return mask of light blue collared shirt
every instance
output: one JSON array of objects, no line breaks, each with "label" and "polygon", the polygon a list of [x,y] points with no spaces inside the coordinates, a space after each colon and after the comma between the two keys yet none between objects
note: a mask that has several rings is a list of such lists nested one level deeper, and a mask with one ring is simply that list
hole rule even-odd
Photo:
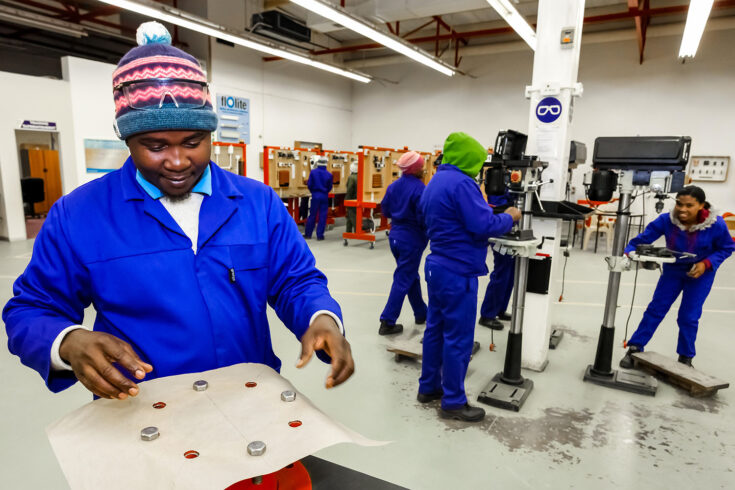
[{"label": "light blue collared shirt", "polygon": [[[191,192],[198,193],[211,196],[212,192],[212,182],[210,166],[208,165],[197,184],[192,188]],[[136,180],[151,198],[156,199],[160,199],[163,195],[162,191],[143,177],[139,170],[136,170]]]}]

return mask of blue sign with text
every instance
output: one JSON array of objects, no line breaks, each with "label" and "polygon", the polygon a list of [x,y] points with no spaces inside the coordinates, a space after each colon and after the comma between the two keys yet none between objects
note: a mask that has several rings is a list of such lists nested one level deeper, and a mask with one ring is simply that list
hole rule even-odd
[{"label": "blue sign with text", "polygon": [[559,117],[562,111],[562,104],[556,97],[546,97],[538,103],[536,110],[536,115],[539,121],[546,123],[550,123],[556,121]]},{"label": "blue sign with text", "polygon": [[218,133],[220,141],[237,143],[241,141],[247,144],[250,144],[249,117],[249,99],[245,99],[226,95],[217,95]]}]

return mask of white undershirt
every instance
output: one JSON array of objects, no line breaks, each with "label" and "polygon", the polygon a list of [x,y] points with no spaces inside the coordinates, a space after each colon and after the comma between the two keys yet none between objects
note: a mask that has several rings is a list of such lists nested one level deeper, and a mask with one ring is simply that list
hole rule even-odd
[{"label": "white undershirt", "polygon": [[190,193],[186,198],[180,199],[172,200],[167,196],[161,197],[160,202],[173,218],[187,237],[189,237],[192,243],[192,248],[195,254],[197,253],[199,222],[200,209],[203,201],[204,195],[197,193]]},{"label": "white undershirt", "polygon": [[[202,203],[204,198],[204,194],[192,193],[187,198],[172,200],[166,196],[160,198],[161,203],[173,218],[187,237],[191,240],[194,253],[197,254],[197,249],[199,225],[199,216]],[[51,364],[52,370],[72,370],[71,366],[62,359],[59,352],[61,343],[66,335],[70,332],[77,329],[87,327],[80,325],[71,325],[62,331],[53,342],[50,352]],[[326,310],[320,310],[313,314],[309,322],[310,326],[319,315],[325,314],[331,317],[337,324],[342,334],[344,335],[344,327],[338,316],[331,312]]]}]

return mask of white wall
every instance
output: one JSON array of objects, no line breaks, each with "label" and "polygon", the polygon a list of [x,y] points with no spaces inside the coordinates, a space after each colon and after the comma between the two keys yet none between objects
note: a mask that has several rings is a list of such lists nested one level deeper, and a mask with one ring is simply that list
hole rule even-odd
[{"label": "white wall", "polygon": [[[259,157],[264,145],[292,147],[296,140],[323,142],[325,149],[351,149],[352,103],[352,82],[348,79],[312,68],[286,61],[262,62],[263,54],[240,47],[232,47],[211,41],[211,80],[215,93],[230,95],[250,99],[250,143],[247,154],[248,161],[247,170],[248,176],[262,180]],[[244,2],[218,1],[209,3],[208,16],[210,20],[238,29],[243,29],[247,24]]]},{"label": "white wall", "polygon": [[118,140],[113,128],[113,123],[115,114],[112,93],[112,75],[116,67],[115,65],[73,57],[63,57],[62,62],[62,70],[64,78],[69,84],[76,159],[74,169],[77,175],[77,181],[81,184],[102,176],[104,173],[87,173],[86,168],[84,144],[84,139]]},{"label": "white wall", "polygon": [[[735,45],[735,30],[706,32],[694,61],[683,64],[676,59],[681,38],[670,37],[648,40],[644,64],[638,65],[636,43],[617,43],[596,45],[587,51],[583,48],[580,66],[580,80],[585,84],[585,94],[576,106],[572,132],[573,138],[586,142],[591,153],[595,136],[662,135],[686,135],[692,137],[692,154],[710,156],[728,155],[735,159],[735,139],[732,132],[735,127],[735,98],[732,93],[735,80],[735,56],[732,50]],[[695,183],[704,189],[710,202],[721,211],[735,211],[735,167],[725,183]],[[581,182],[581,174],[574,181]]]},{"label": "white wall", "polygon": [[355,85],[353,101],[353,146],[366,145],[402,148],[404,146],[421,150],[432,150],[436,145],[440,148],[449,132],[464,131],[474,136],[485,146],[492,146],[499,130],[508,128],[525,129],[528,116],[528,103],[524,97],[524,86],[530,83],[533,60],[531,51],[490,58],[471,58],[460,67],[473,75],[448,77],[417,63],[412,63],[369,69],[370,74],[385,81],[376,80],[367,85]]},{"label": "white wall", "polygon": [[[570,136],[587,144],[590,161],[596,136],[641,135],[690,135],[693,139],[693,154],[735,156],[735,139],[732,135],[735,121],[735,100],[732,89],[735,78],[735,30],[707,32],[695,60],[682,65],[676,58],[680,36],[648,39],[644,64],[639,65],[636,41],[582,45],[579,78],[584,85],[584,96],[576,102]],[[400,83],[394,84],[355,85],[353,103],[353,146],[360,144],[427,149],[440,144],[451,131],[464,130],[490,147],[498,130],[509,128],[527,131],[528,104],[523,95],[525,85],[530,84],[533,62],[530,50],[470,59],[460,67],[476,77],[455,77],[451,79],[415,64],[407,64],[371,69],[370,73]],[[721,210],[735,211],[735,167],[724,184],[701,184],[713,204]],[[581,192],[581,170],[574,177],[575,188]]]},{"label": "white wall", "polygon": [[59,133],[59,143],[62,185],[63,192],[67,193],[78,185],[78,176],[74,163],[77,157],[73,136],[72,112],[69,84],[64,81],[0,72],[0,91],[5,95],[0,118],[0,187],[2,194],[0,198],[0,237],[12,240],[21,240],[26,238],[24,215],[21,193],[19,165],[15,131],[23,120],[28,119],[56,122]]}]

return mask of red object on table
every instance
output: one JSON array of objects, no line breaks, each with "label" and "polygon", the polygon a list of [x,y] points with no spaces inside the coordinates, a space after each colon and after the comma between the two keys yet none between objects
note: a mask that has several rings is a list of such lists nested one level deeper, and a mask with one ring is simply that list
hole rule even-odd
[{"label": "red object on table", "polygon": [[254,483],[252,479],[243,480],[232,485],[224,490],[312,490],[312,486],[310,477],[306,469],[301,462],[297,462],[274,473],[262,476],[262,480],[259,484]]}]

